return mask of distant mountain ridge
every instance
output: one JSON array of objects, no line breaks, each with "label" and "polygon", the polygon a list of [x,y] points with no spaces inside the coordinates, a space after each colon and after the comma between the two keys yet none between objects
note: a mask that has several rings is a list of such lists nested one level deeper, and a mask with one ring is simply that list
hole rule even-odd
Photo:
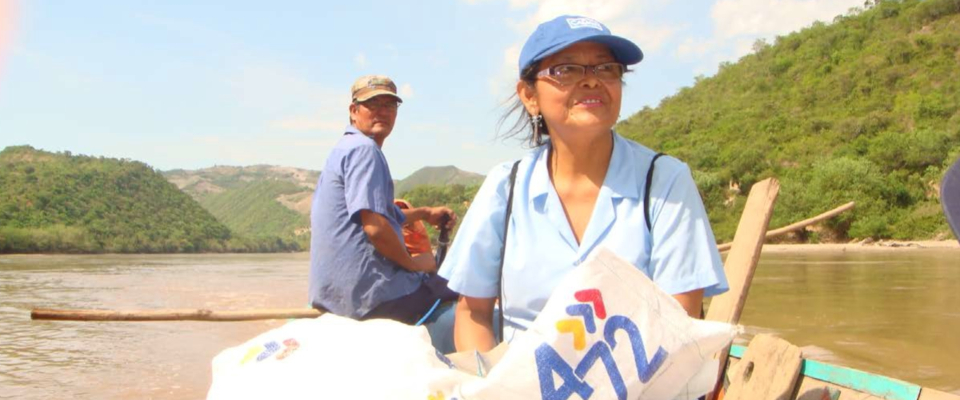
[{"label": "distant mountain ridge", "polygon": [[480,174],[464,171],[459,169],[454,166],[440,166],[438,167],[424,167],[416,171],[406,178],[395,183],[395,193],[399,196],[419,186],[438,186],[457,185],[470,186],[482,183],[484,176]]},{"label": "distant mountain ridge", "polygon": [[[309,238],[309,216],[314,191],[321,172],[312,170],[269,165],[241,166],[219,166],[195,170],[178,169],[162,172],[167,179],[195,199],[206,209],[235,232],[255,237],[276,236],[298,241],[305,247]],[[460,170],[452,166],[438,167],[425,167],[415,172],[405,179],[395,182],[395,194],[399,195],[419,186],[446,186],[458,184],[468,186],[481,182],[484,176]]]},{"label": "distant mountain ridge", "polygon": [[255,237],[274,236],[298,241],[303,246],[307,246],[309,222],[308,218],[313,192],[321,171],[269,165],[248,166],[219,166],[195,170],[178,169],[162,172],[167,179],[195,199],[205,208],[234,231]]},{"label": "distant mountain ridge", "polygon": [[179,188],[192,196],[199,197],[209,194],[218,193],[228,189],[234,189],[250,182],[260,180],[271,180],[287,182],[310,189],[314,189],[320,175],[320,171],[288,167],[268,165],[255,165],[251,166],[216,166],[208,168],[193,170],[177,169],[161,172],[165,177]]}]

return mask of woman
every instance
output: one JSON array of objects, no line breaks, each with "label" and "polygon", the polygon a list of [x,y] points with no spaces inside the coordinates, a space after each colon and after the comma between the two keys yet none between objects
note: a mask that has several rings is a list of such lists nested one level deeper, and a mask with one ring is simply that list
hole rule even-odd
[{"label": "woman", "polygon": [[495,302],[501,290],[500,254],[503,248],[501,305],[504,313],[506,341],[531,324],[563,276],[582,262],[596,247],[605,246],[638,268],[679,301],[691,316],[700,316],[703,297],[722,293],[727,287],[715,241],[701,200],[687,165],[670,157],[658,158],[650,184],[649,222],[645,216],[646,178],[656,153],[611,131],[620,114],[624,71],[642,60],[642,50],[629,40],[612,35],[604,25],[586,17],[562,16],[540,25],[527,41],[521,53],[516,94],[522,105],[519,125],[529,129],[534,149],[518,162],[507,239],[504,245],[504,225],[512,162],[498,166],[489,173],[470,208],[439,273],[449,280],[449,287],[462,295],[455,310],[454,339],[457,351],[490,349],[495,346]]}]

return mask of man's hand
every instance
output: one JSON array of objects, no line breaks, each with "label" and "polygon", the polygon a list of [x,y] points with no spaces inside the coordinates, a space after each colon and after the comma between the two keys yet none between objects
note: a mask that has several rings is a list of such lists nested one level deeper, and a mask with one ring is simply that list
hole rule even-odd
[{"label": "man's hand", "polygon": [[442,223],[448,229],[452,229],[456,224],[457,216],[452,210],[446,207],[424,207],[425,213],[423,220],[435,227],[440,228]]},{"label": "man's hand", "polygon": [[421,220],[437,228],[441,228],[441,223],[446,229],[451,229],[456,225],[457,217],[455,213],[450,209],[446,207],[419,207],[411,209],[401,209],[409,222]]}]

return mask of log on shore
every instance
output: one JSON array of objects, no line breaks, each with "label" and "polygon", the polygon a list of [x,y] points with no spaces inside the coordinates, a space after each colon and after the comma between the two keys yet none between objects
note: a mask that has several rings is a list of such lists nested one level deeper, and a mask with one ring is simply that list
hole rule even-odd
[{"label": "log on shore", "polygon": [[[823,221],[833,217],[851,209],[855,207],[855,202],[850,202],[836,208],[808,219],[794,223],[784,227],[768,231],[765,236],[765,239],[769,239],[783,235],[790,232],[800,230],[806,227]],[[718,250],[722,252],[730,250],[732,243],[718,244]]]}]

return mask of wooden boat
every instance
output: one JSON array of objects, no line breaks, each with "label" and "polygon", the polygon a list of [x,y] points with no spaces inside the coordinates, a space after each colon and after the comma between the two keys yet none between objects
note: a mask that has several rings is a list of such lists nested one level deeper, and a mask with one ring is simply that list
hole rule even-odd
[{"label": "wooden boat", "polygon": [[[857,400],[960,400],[960,395],[948,393],[887,377],[837,365],[801,358],[799,349],[780,339],[759,336],[747,347],[736,345],[731,347],[729,362],[725,379],[724,400],[737,399]],[[742,363],[745,359],[752,363],[748,374]],[[759,380],[752,385],[742,380]],[[746,359],[748,350],[756,354]],[[778,346],[793,349],[787,350],[778,350]],[[738,388],[734,388],[737,380],[741,381]],[[781,374],[779,379],[775,376],[764,376]],[[770,344],[776,341],[782,342],[778,344]]]},{"label": "wooden boat", "polygon": [[[865,372],[812,360],[803,359],[800,349],[783,340],[767,335],[757,335],[748,347],[734,345],[719,354],[718,358],[726,361],[722,367],[717,386],[710,398],[714,400],[758,399],[799,400],[960,400],[960,396]],[[767,229],[780,184],[773,178],[756,183],[751,190],[733,242],[728,246],[729,252],[724,266],[731,290],[712,299],[706,319],[734,324],[738,323],[759,258],[763,243],[766,238],[789,231],[784,228],[768,232]],[[220,312],[205,310],[110,311],[102,310],[57,310],[35,309],[31,315],[33,319],[103,321],[152,321],[167,320],[238,321],[245,320],[287,318],[312,318],[322,315],[321,311],[309,309]],[[837,214],[853,207],[851,203],[806,221],[791,225],[795,229]]]}]

